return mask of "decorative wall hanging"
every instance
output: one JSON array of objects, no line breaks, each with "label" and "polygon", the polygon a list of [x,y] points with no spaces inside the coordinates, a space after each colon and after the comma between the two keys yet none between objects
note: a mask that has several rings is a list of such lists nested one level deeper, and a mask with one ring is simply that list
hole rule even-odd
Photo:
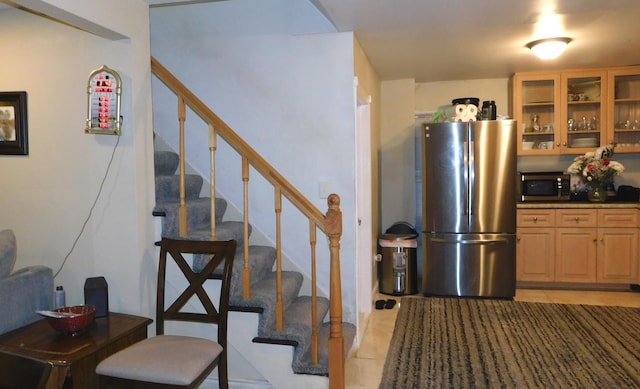
[{"label": "decorative wall hanging", "polygon": [[121,123],[122,119],[120,115],[121,99],[121,79],[118,73],[106,66],[103,66],[91,72],[89,76],[87,89],[88,97],[88,109],[85,132],[92,134],[120,135]]},{"label": "decorative wall hanging", "polygon": [[27,92],[23,91],[19,92],[0,92],[0,155],[28,155],[27,104]]}]

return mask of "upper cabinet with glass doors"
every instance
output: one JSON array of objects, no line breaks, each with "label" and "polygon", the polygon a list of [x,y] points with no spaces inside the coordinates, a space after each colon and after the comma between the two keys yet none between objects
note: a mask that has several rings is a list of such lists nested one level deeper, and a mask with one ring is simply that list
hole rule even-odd
[{"label": "upper cabinet with glass doors", "polygon": [[581,154],[608,143],[606,136],[606,84],[607,80],[606,71],[571,71],[561,73],[561,117],[560,121],[561,137],[561,143],[560,147],[561,153]]},{"label": "upper cabinet with glass doors", "polygon": [[640,152],[640,66],[620,68],[574,70],[555,72],[546,72],[516,73],[512,79],[512,116],[519,122],[518,135],[518,155],[574,154],[582,154],[600,146],[612,143],[616,146],[616,152]]},{"label": "upper cabinet with glass doors", "polygon": [[512,106],[513,110],[512,115],[518,124],[518,148],[518,155],[557,154],[560,139],[556,130],[556,126],[560,119],[560,77],[559,73],[519,73],[514,75],[512,79],[513,99]]},{"label": "upper cabinet with glass doors", "polygon": [[616,68],[608,72],[608,93],[610,97],[610,104],[608,107],[608,125],[609,129],[607,141],[616,145],[616,152],[640,152],[640,67]]}]

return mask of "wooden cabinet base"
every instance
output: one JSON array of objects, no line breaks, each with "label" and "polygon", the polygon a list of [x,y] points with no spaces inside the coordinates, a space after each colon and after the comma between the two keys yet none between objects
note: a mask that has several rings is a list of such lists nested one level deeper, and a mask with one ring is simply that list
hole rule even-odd
[{"label": "wooden cabinet base", "polygon": [[597,291],[629,291],[640,292],[640,285],[634,284],[596,283],[554,282],[516,281],[516,289],[527,289],[566,290]]}]

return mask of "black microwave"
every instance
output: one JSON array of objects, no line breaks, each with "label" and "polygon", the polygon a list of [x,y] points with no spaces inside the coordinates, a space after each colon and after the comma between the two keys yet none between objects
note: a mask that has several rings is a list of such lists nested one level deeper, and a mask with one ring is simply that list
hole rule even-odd
[{"label": "black microwave", "polygon": [[520,172],[520,180],[519,187],[520,201],[524,202],[537,201],[569,201],[571,196],[570,189],[570,175],[559,172]]}]

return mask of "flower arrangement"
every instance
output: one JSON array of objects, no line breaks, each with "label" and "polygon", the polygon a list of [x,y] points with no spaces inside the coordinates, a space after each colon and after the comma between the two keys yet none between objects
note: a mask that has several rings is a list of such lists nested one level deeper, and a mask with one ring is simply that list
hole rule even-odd
[{"label": "flower arrangement", "polygon": [[595,152],[589,152],[584,155],[576,157],[568,169],[568,173],[580,175],[589,183],[606,185],[612,183],[615,176],[620,175],[624,170],[624,166],[620,163],[610,159],[613,154],[614,145],[609,145],[598,148]]}]

